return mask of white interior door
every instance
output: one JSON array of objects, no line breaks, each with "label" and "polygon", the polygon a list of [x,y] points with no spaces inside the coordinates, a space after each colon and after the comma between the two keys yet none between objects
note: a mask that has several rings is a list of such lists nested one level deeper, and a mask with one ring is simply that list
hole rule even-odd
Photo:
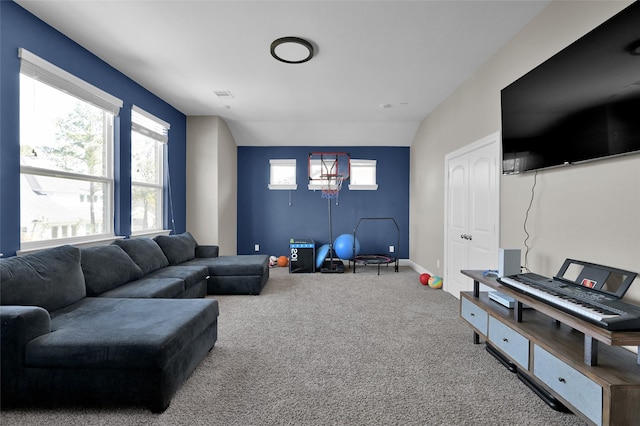
[{"label": "white interior door", "polygon": [[469,253],[467,269],[495,269],[498,256],[498,217],[499,201],[497,159],[494,155],[495,148],[490,144],[469,153],[469,217],[468,238]]},{"label": "white interior door", "polygon": [[[469,201],[468,192],[468,155],[461,155],[450,160],[448,164],[448,182],[447,221],[448,225],[447,240],[447,256],[445,269],[451,271],[459,271],[466,268],[468,261],[468,244],[465,238],[469,225],[468,205]],[[467,277],[459,273],[447,273],[443,285],[445,291],[458,296],[460,291],[467,291]]]},{"label": "white interior door", "polygon": [[459,298],[459,291],[472,291],[472,281],[459,272],[463,269],[496,269],[498,257],[499,191],[499,134],[495,133],[449,155],[445,158],[447,174],[446,203],[446,216],[447,220],[445,233],[445,290]]}]

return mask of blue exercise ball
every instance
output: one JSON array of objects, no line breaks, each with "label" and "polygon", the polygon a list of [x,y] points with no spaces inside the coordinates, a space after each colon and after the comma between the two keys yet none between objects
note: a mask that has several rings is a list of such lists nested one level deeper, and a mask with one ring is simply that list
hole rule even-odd
[{"label": "blue exercise ball", "polygon": [[354,236],[351,234],[342,234],[335,239],[333,246],[333,248],[338,258],[345,260],[352,260],[359,254],[360,250],[360,245],[359,241],[355,238],[355,254],[354,251]]}]

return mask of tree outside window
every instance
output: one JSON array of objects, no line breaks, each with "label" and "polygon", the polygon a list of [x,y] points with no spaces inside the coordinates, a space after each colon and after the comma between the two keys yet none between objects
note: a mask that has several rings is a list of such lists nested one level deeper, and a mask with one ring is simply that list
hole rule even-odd
[{"label": "tree outside window", "polygon": [[111,168],[111,154],[113,135],[113,114],[28,76],[21,74],[20,162],[21,166],[21,243],[106,234],[112,231],[110,210],[112,189]]},{"label": "tree outside window", "polygon": [[132,111],[131,174],[132,178],[131,193],[132,204],[131,217],[131,227],[132,233],[142,233],[163,229],[164,219],[163,214],[164,174],[163,170],[165,150],[168,139],[167,134],[170,125],[138,108],[134,107]]}]

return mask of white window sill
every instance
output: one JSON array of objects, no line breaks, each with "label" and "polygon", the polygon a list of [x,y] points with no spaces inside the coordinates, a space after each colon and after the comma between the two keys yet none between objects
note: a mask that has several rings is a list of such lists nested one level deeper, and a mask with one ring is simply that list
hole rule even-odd
[{"label": "white window sill", "polygon": [[373,185],[354,185],[350,184],[349,186],[349,190],[367,190],[371,191],[379,189],[377,184]]},{"label": "white window sill", "polygon": [[132,238],[141,237],[145,237],[152,238],[156,236],[163,235],[169,235],[171,231],[172,230],[165,230],[161,229],[163,230],[148,230],[144,231],[132,232],[131,237]]},{"label": "white window sill", "polygon": [[22,245],[21,249],[17,251],[16,255],[22,255],[37,252],[43,250],[61,246],[64,245],[71,245],[80,248],[84,248],[111,244],[114,240],[125,238],[121,236],[96,236],[92,238],[72,238],[60,239],[37,242],[26,243]]},{"label": "white window sill", "polygon": [[269,190],[297,190],[297,184],[289,185],[283,185],[269,184],[268,187]]}]

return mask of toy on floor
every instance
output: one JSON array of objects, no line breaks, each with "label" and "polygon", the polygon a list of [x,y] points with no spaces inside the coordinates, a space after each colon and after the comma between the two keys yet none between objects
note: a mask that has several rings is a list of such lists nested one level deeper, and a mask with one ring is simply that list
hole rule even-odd
[{"label": "toy on floor", "polygon": [[277,260],[278,260],[277,256],[275,256],[271,255],[269,258],[269,267],[273,267],[277,266]]},{"label": "toy on floor", "polygon": [[335,239],[333,246],[336,254],[340,259],[347,260],[352,260],[359,254],[360,250],[360,245],[359,241],[355,238],[355,254],[354,251],[354,236],[351,234],[342,234]]},{"label": "toy on floor", "polygon": [[285,256],[280,256],[277,260],[277,265],[281,267],[286,267],[288,264],[288,258]]},{"label": "toy on floor", "polygon": [[436,289],[437,289],[441,288],[443,284],[442,279],[441,277],[435,276],[431,276],[428,281],[429,288],[430,287]]},{"label": "toy on floor", "polygon": [[426,273],[424,273],[420,275],[419,280],[422,285],[428,285],[431,275]]},{"label": "toy on floor", "polygon": [[320,247],[317,251],[316,256],[316,269],[320,270],[329,252],[330,247],[329,244],[325,244]]}]

